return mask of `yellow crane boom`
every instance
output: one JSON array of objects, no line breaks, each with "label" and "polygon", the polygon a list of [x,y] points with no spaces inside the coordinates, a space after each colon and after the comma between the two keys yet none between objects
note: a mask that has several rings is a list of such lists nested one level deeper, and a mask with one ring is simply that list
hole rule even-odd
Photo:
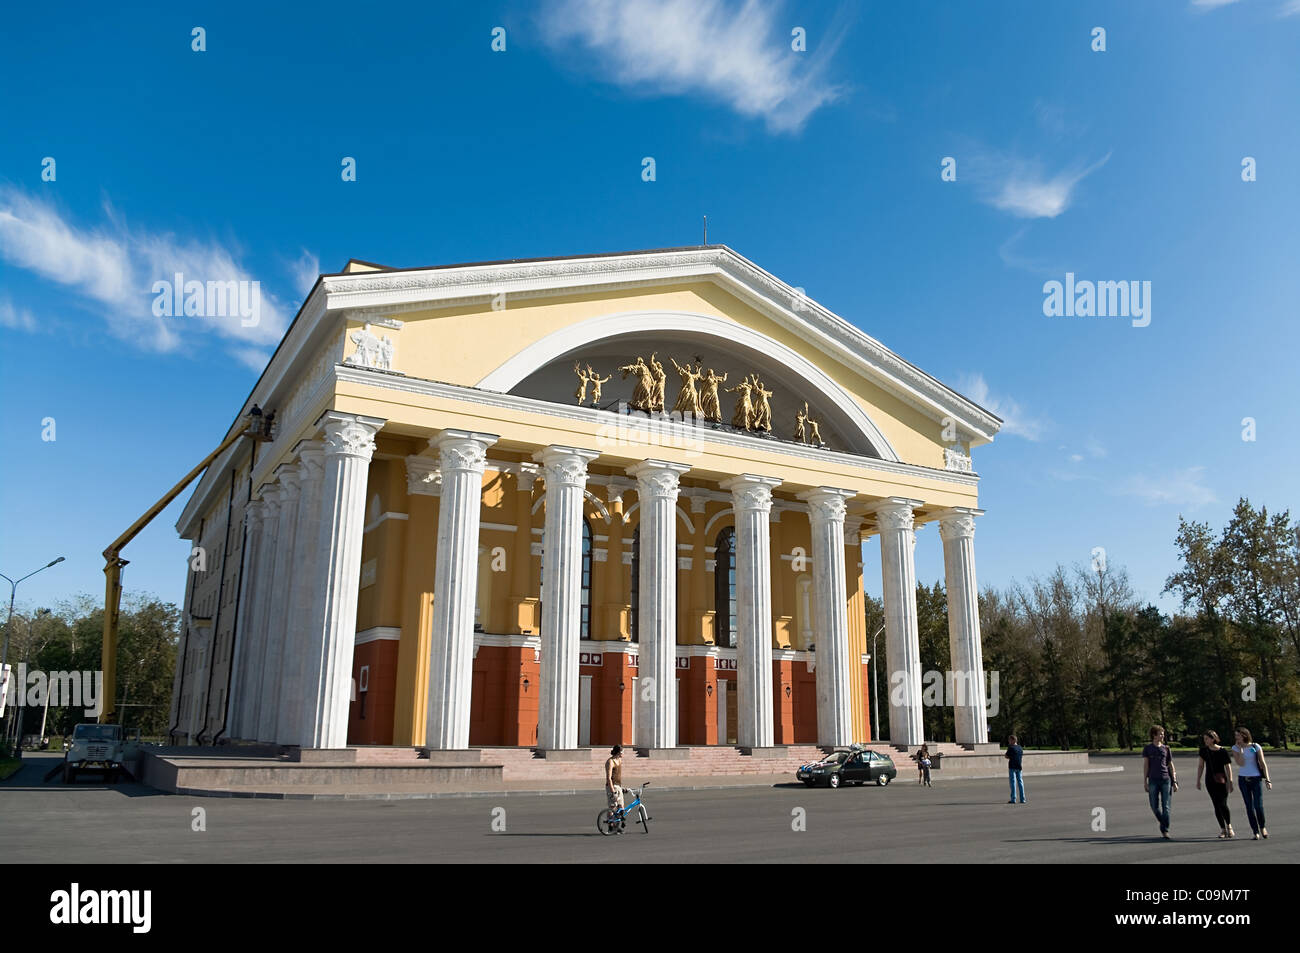
[{"label": "yellow crane boom", "polygon": [[248,416],[249,425],[228,437],[138,519],[102,553],[105,559],[106,589],[101,661],[104,683],[102,709],[98,720],[103,723],[113,723],[116,713],[116,677],[119,619],[121,596],[121,571],[130,561],[121,558],[121,550],[137,535],[193,481],[205,471],[220,454],[245,436],[261,442],[270,440],[274,411],[264,416],[256,404]]}]

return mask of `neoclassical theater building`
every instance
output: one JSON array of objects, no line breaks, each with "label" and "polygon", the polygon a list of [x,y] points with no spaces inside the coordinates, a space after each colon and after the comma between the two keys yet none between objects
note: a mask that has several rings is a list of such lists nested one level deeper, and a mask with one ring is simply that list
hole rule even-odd
[{"label": "neoclassical theater building", "polygon": [[178,531],[207,557],[190,563],[172,715],[174,737],[203,744],[242,740],[321,748],[363,744],[431,747],[529,746],[547,750],[619,743],[640,746],[834,744],[873,740],[863,573],[882,573],[889,671],[875,672],[896,745],[923,741],[914,562],[918,526],[937,524],[921,543],[943,547],[949,607],[952,670],[973,674],[955,712],[959,743],[987,742],[973,537],[980,508],[970,449],[991,441],[1001,421],[725,245],[640,252],[402,269],[351,261],[341,274],[321,275],[230,429],[240,429],[254,405],[275,414],[272,442],[238,441],[206,471],[178,521]]}]

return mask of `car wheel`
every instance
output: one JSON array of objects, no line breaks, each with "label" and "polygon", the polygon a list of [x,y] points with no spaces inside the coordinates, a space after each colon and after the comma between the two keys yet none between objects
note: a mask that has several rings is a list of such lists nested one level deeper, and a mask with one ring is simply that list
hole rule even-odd
[{"label": "car wheel", "polygon": [[881,774],[876,778],[876,782],[877,786],[887,786],[890,780],[889,775]]},{"label": "car wheel", "polygon": [[840,778],[838,774],[830,774],[828,781],[829,786],[833,789],[839,788],[841,783]]},{"label": "car wheel", "polygon": [[63,779],[65,784],[70,784],[74,783],[76,776],[76,771],[75,769],[65,765]]}]

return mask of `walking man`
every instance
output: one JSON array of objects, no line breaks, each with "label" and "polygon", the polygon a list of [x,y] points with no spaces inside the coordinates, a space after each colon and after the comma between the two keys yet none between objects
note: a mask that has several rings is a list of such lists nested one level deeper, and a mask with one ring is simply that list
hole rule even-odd
[{"label": "walking man", "polygon": [[1143,768],[1144,788],[1148,794],[1150,807],[1159,824],[1162,837],[1169,839],[1170,818],[1172,794],[1179,790],[1170,749],[1165,743],[1165,732],[1162,726],[1153,726],[1150,731],[1151,742],[1143,749]]}]

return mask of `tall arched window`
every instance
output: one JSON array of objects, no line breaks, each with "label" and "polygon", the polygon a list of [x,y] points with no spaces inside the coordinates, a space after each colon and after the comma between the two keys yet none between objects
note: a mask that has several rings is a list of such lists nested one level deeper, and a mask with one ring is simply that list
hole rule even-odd
[{"label": "tall arched window", "polygon": [[735,560],[735,528],[729,527],[722,530],[716,538],[715,565],[715,628],[717,644],[724,647],[734,648],[736,644],[736,583]]},{"label": "tall arched window", "polygon": [[[591,639],[591,605],[593,533],[590,524],[585,517],[582,524],[581,567],[581,587],[580,638]],[[544,567],[539,566],[539,604],[544,598]],[[545,559],[544,551],[539,563]]]},{"label": "tall arched window", "polygon": [[632,538],[631,576],[630,589],[630,634],[632,643],[638,641],[639,580],[640,552],[640,531],[638,526],[634,531]]},{"label": "tall arched window", "polygon": [[581,578],[581,608],[580,639],[591,639],[591,607],[592,561],[592,531],[589,523],[584,517],[583,523]]}]

